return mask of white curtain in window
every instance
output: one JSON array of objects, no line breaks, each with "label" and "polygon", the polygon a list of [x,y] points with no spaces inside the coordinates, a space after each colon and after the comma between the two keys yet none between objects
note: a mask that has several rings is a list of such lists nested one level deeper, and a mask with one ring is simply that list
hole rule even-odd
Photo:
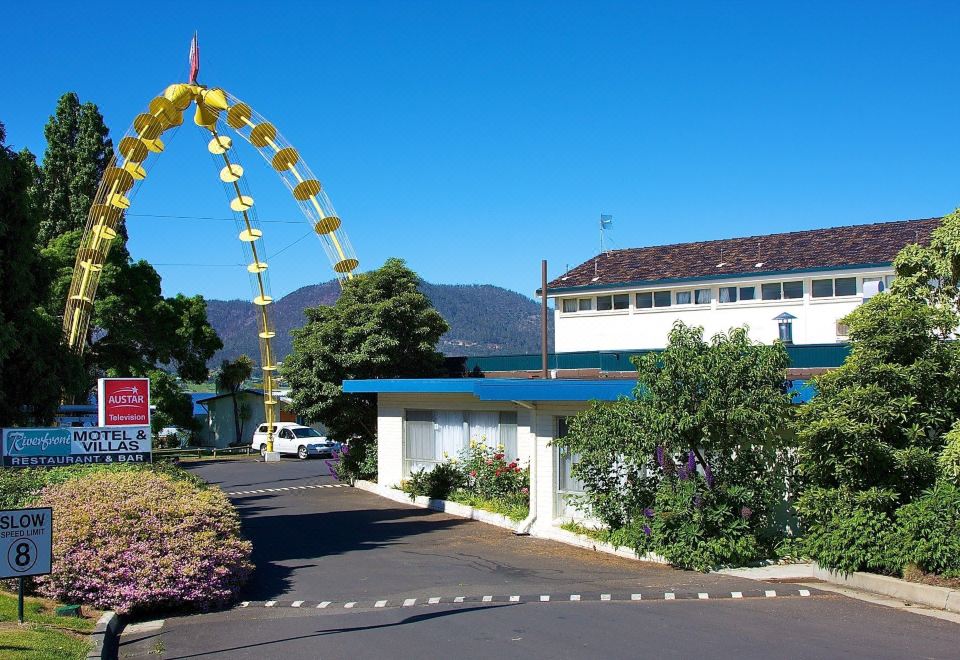
[{"label": "white curtain in window", "polygon": [[451,458],[458,456],[464,445],[463,413],[459,411],[452,412],[446,411],[437,411],[435,415],[436,443],[436,460],[444,460],[444,452]]},{"label": "white curtain in window", "polygon": [[469,412],[469,429],[470,439],[479,443],[483,443],[492,448],[496,448],[500,442],[499,431],[500,412]]}]

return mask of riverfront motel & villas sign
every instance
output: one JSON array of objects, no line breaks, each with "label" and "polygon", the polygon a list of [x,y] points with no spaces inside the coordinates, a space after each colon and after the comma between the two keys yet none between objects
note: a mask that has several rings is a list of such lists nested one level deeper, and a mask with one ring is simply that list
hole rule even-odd
[{"label": "riverfront motel & villas sign", "polygon": [[149,379],[142,378],[120,379],[100,379],[98,386],[99,427],[43,428],[8,428],[2,430],[2,463],[4,467],[34,467],[84,464],[149,463],[152,459],[152,441],[150,424]]}]

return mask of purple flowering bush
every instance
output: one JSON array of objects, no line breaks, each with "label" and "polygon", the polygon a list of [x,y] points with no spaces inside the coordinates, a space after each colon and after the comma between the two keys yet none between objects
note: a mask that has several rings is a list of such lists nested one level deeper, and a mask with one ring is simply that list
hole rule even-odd
[{"label": "purple flowering bush", "polygon": [[53,507],[53,574],[36,579],[41,595],[67,602],[87,604],[125,614],[176,608],[203,610],[230,602],[251,573],[251,544],[241,537],[239,518],[226,496],[217,489],[203,487],[191,481],[148,470],[93,471],[83,477],[48,486],[41,493],[35,505]]}]

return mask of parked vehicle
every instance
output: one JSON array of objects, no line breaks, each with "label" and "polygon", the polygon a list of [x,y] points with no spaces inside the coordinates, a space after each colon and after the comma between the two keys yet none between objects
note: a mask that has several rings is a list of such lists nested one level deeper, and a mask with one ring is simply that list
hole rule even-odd
[{"label": "parked vehicle", "polygon": [[[295,455],[302,460],[312,457],[331,457],[340,450],[339,443],[324,436],[312,428],[291,422],[278,422],[274,426],[273,450],[280,453]],[[267,450],[267,424],[262,424],[255,430],[251,445],[254,449],[258,449],[263,456]]]}]

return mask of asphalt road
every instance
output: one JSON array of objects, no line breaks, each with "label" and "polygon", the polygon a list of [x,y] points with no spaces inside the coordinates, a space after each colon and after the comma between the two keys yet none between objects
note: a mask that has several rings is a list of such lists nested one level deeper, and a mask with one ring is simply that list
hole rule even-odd
[{"label": "asphalt road", "polygon": [[223,612],[167,619],[162,628],[127,632],[122,641],[120,657],[178,658],[404,658],[525,656],[531,658],[739,657],[960,658],[959,628],[952,624],[793,585],[695,573],[603,555],[400,504],[336,484],[323,461],[267,463],[234,460],[199,464],[190,468],[231,495],[243,518],[244,533],[253,541],[256,571],[236,608]]}]

